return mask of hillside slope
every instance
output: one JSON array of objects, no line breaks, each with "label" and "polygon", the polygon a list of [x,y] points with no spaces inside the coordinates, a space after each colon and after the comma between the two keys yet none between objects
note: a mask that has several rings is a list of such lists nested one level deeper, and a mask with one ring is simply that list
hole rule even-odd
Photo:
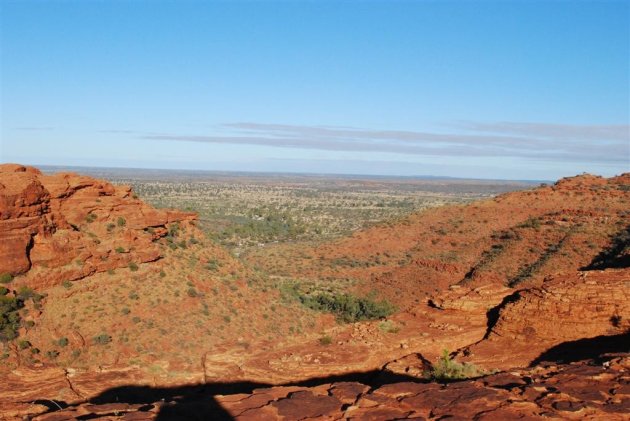
[{"label": "hillside slope", "polygon": [[492,199],[461,206],[449,206],[431,209],[409,216],[403,220],[356,232],[350,237],[319,245],[293,244],[262,248],[246,257],[248,264],[259,267],[279,276],[307,279],[318,278],[358,280],[358,289],[365,291],[375,290],[404,308],[411,308],[428,297],[453,285],[476,287],[488,285],[516,288],[540,284],[548,275],[576,270],[589,265],[608,247],[618,239],[627,237],[630,226],[630,173],[608,179],[587,175],[563,179],[554,184],[526,191],[507,193]]}]

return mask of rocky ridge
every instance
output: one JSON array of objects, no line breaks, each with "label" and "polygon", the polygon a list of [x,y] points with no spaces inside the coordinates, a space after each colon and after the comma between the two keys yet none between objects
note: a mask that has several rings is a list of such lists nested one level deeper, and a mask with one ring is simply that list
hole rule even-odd
[{"label": "rocky ridge", "polygon": [[190,224],[195,218],[194,213],[166,210],[156,210],[135,198],[129,186],[114,186],[109,183],[71,173],[45,175],[35,168],[12,164],[0,165],[0,273],[16,276],[21,274],[19,283],[38,290],[60,284],[64,281],[74,281],[93,274],[129,265],[154,261],[162,256],[154,241],[167,235],[169,227],[173,224]]}]

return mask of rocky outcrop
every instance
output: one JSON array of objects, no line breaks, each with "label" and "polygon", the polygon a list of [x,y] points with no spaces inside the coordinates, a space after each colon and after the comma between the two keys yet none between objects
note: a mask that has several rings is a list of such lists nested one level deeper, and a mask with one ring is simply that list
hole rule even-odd
[{"label": "rocky outcrop", "polygon": [[[627,384],[627,375],[630,365],[628,354],[608,354],[593,360],[585,360],[570,364],[549,364],[533,369],[520,369],[491,375],[477,379],[445,384],[421,382],[402,382],[372,385],[355,382],[324,383],[316,386],[285,386],[255,389],[251,392],[236,394],[219,394],[222,387],[207,386],[164,389],[145,387],[114,388],[87,402],[63,408],[55,407],[53,402],[48,402],[49,410],[40,404],[43,414],[30,413],[34,420],[105,419],[136,420],[175,419],[260,420],[340,419],[357,420],[424,419],[465,419],[486,420],[509,419],[592,419],[625,420],[630,409],[630,390]],[[226,384],[224,390],[239,386]],[[13,413],[14,418],[18,419],[19,413]]]},{"label": "rocky outcrop", "polygon": [[492,320],[492,312],[490,312],[489,329],[485,339],[463,351],[467,359],[488,368],[503,368],[528,364],[544,351],[562,343],[588,338],[619,335],[630,330],[630,269],[581,272],[553,277],[549,279],[540,287],[535,287],[517,292],[495,309],[497,320]]},{"label": "rocky outcrop", "polygon": [[35,168],[12,164],[0,165],[0,274],[18,276],[14,282],[39,289],[85,277],[97,272],[101,272],[135,263],[153,261],[160,258],[161,252],[155,240],[166,235],[169,227],[176,223],[188,224],[195,219],[195,215],[191,213],[155,209],[135,198],[130,188],[126,186],[114,186],[107,182],[71,173],[45,175]]}]

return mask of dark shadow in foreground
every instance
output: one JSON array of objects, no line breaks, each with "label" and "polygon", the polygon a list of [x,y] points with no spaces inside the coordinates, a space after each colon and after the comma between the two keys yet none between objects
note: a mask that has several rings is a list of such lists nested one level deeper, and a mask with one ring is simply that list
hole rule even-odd
[{"label": "dark shadow in foreground", "polygon": [[[356,382],[373,387],[379,387],[386,384],[402,382],[418,382],[423,381],[414,377],[396,374],[380,370],[365,372],[359,372],[309,379],[304,381],[275,385],[245,381],[241,382],[211,383],[174,387],[122,386],[109,389],[90,399],[89,404],[97,405],[118,404],[140,405],[135,411],[147,413],[147,420],[159,405],[157,420],[230,420],[235,419],[215,400],[214,395],[227,395],[243,393],[250,394],[256,389],[277,386],[293,386],[312,387],[324,384],[342,382]],[[105,406],[99,409],[98,414],[87,414],[76,417],[85,420],[105,416],[123,415],[125,411],[112,405],[111,411],[107,411]],[[49,406],[51,413],[69,406],[63,402],[59,402],[58,408]],[[142,419],[141,414],[135,414],[134,419]]]},{"label": "dark shadow in foreground", "polygon": [[547,350],[530,363],[530,367],[538,365],[544,362],[565,363],[569,363],[587,359],[593,359],[598,360],[600,355],[608,353],[624,353],[630,351],[630,331],[622,334],[611,336],[600,336],[562,343]]}]

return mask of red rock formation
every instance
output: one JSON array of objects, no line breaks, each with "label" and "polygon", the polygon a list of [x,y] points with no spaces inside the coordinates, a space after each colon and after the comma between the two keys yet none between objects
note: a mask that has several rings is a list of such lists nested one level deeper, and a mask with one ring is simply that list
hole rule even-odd
[{"label": "red rock formation", "polygon": [[62,410],[49,401],[50,411],[43,405],[24,404],[19,410],[17,405],[5,412],[7,419],[18,419],[26,415],[38,421],[85,419],[153,420],[158,419],[189,419],[200,416],[206,419],[273,420],[296,421],[302,419],[388,420],[393,419],[467,419],[490,420],[525,419],[576,419],[626,420],[630,408],[630,391],[627,385],[627,373],[630,368],[630,360],[626,354],[602,356],[599,361],[585,360],[570,364],[550,364],[532,369],[519,369],[471,380],[447,384],[408,382],[392,383],[373,387],[357,382],[325,383],[314,387],[288,386],[255,389],[250,393],[217,395],[201,387],[188,387],[168,389],[128,388],[114,389],[95,399],[96,403],[76,403]]},{"label": "red rock formation", "polygon": [[498,318],[485,339],[465,350],[466,359],[489,368],[505,369],[510,367],[528,364],[545,351],[560,344],[581,339],[622,334],[630,329],[630,269],[580,272],[572,275],[564,275],[551,278],[540,287],[535,287],[518,292],[511,299],[505,300],[505,305],[498,309]]},{"label": "red rock formation", "polygon": [[167,227],[176,222],[189,223],[196,218],[192,213],[154,209],[134,197],[130,188],[126,186],[114,186],[106,182],[70,173],[64,173],[47,176],[34,168],[11,164],[0,165],[0,273],[8,273],[14,276],[20,275],[14,282],[36,288],[44,288],[66,281],[76,280],[97,272],[101,272],[135,263],[149,262],[160,258],[160,249],[153,241],[167,234]]}]

